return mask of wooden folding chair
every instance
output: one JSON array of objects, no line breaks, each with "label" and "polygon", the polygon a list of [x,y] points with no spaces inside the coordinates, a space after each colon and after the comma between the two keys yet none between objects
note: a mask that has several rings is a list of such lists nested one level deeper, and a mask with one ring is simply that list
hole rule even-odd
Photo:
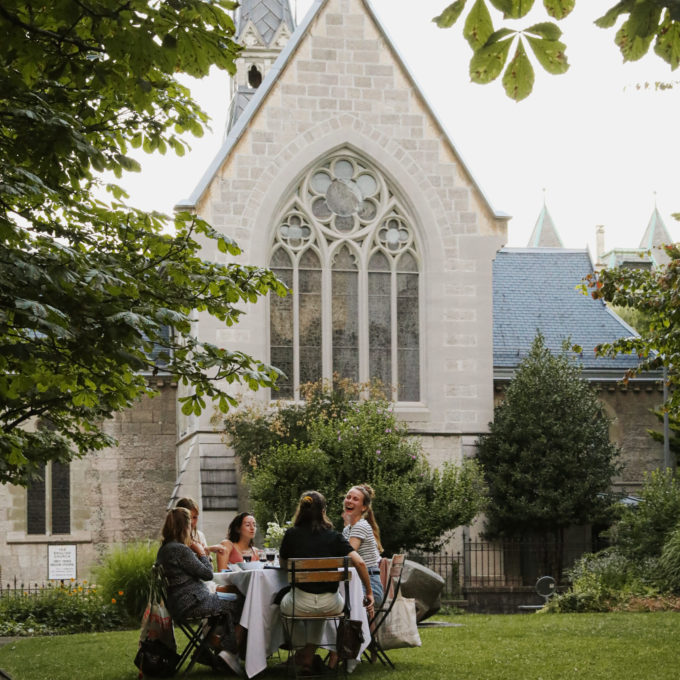
[{"label": "wooden folding chair", "polygon": [[[334,557],[332,558],[296,558],[288,560],[288,578],[292,589],[293,607],[291,615],[280,614],[284,629],[285,643],[288,650],[288,669],[293,668],[293,674],[297,679],[297,669],[294,658],[296,650],[303,648],[294,644],[294,633],[295,623],[300,621],[305,624],[309,621],[329,620],[334,622],[336,633],[340,621],[349,617],[349,582],[352,575],[349,569],[349,557]],[[309,614],[297,613],[295,609],[296,586],[310,583],[345,583],[345,606],[342,612],[335,614]],[[342,664],[345,677],[347,673],[347,663],[339,658],[336,672]]]},{"label": "wooden folding chair", "polygon": [[[189,660],[189,664],[185,670],[184,675],[188,674],[198,660],[202,659],[201,663],[205,662],[212,667],[220,667],[216,652],[210,645],[210,640],[220,622],[220,617],[211,617],[207,619],[196,619],[178,620],[173,617],[173,624],[183,632],[187,639],[187,643],[181,653],[173,674],[178,673],[186,661]],[[154,563],[152,576],[155,586],[163,599],[167,604],[168,583],[162,565]]]},{"label": "wooden folding chair", "polygon": [[378,632],[391,612],[393,606],[400,589],[405,558],[404,554],[400,554],[392,557],[385,589],[385,595],[381,604],[376,609],[369,623],[371,632],[371,641],[364,652],[364,656],[372,663],[376,658],[380,660],[383,665],[389,665],[393,670],[395,667],[385,651],[380,645],[378,638]]}]

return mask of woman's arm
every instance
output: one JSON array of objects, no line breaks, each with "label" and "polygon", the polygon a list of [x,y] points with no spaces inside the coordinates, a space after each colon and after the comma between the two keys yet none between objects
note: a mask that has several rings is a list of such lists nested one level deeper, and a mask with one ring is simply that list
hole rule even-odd
[{"label": "woman's arm", "polygon": [[354,551],[357,551],[361,545],[362,539],[357,537],[350,537],[348,540]]},{"label": "woman's arm", "polygon": [[372,612],[374,604],[374,601],[370,579],[367,568],[364,561],[357,552],[354,550],[348,554],[353,566],[355,567],[364,586],[366,595],[365,595],[363,603],[366,609]]},{"label": "woman's arm", "polygon": [[209,557],[204,554],[200,555],[196,554],[192,549],[187,546],[179,545],[177,549],[177,562],[179,567],[184,571],[190,575],[205,581],[211,580],[213,577],[212,564]]},{"label": "woman's arm", "polygon": [[219,545],[221,549],[217,554],[217,565],[218,571],[222,571],[223,569],[227,569],[229,565],[229,558],[232,552],[233,548],[233,543],[227,539],[224,539]]}]

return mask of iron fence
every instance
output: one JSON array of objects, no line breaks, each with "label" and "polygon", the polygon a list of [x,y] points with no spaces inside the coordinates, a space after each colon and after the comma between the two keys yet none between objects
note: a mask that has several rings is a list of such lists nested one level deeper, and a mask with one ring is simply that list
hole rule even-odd
[{"label": "iron fence", "polygon": [[601,546],[582,541],[573,542],[533,541],[504,541],[490,542],[466,540],[463,545],[463,551],[455,553],[410,553],[408,558],[431,569],[444,578],[445,584],[442,596],[446,599],[462,599],[466,588],[498,588],[524,586],[534,586],[539,577],[549,575],[556,579],[559,585],[565,585],[568,571],[584,553],[597,551]]},{"label": "iron fence", "polygon": [[86,582],[82,582],[67,580],[54,581],[38,583],[39,582],[27,583],[22,581],[16,576],[11,579],[0,581],[0,598],[9,597],[18,597],[38,595],[46,591],[53,590],[58,588],[66,590],[89,590],[92,588]]}]

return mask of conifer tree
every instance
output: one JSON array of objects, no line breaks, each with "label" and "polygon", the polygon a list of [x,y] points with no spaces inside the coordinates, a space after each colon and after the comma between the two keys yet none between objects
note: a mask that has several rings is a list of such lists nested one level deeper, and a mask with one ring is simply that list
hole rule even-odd
[{"label": "conifer tree", "polygon": [[610,488],[612,478],[620,469],[618,462],[619,448],[609,441],[609,419],[591,387],[581,375],[580,368],[564,354],[552,355],[539,331],[526,359],[521,363],[507,390],[503,403],[496,407],[490,430],[479,441],[479,460],[484,468],[489,490],[486,530],[487,537],[550,537],[560,544],[566,527],[588,524],[602,519],[607,503],[603,496]]}]

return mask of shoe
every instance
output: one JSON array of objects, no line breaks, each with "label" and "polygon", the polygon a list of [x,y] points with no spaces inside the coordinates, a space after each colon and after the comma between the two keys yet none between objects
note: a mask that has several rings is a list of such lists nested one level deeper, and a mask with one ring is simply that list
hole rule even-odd
[{"label": "shoe", "polygon": [[218,653],[218,657],[222,659],[236,675],[240,677],[245,677],[239,661],[238,657],[235,653],[224,650]]}]

